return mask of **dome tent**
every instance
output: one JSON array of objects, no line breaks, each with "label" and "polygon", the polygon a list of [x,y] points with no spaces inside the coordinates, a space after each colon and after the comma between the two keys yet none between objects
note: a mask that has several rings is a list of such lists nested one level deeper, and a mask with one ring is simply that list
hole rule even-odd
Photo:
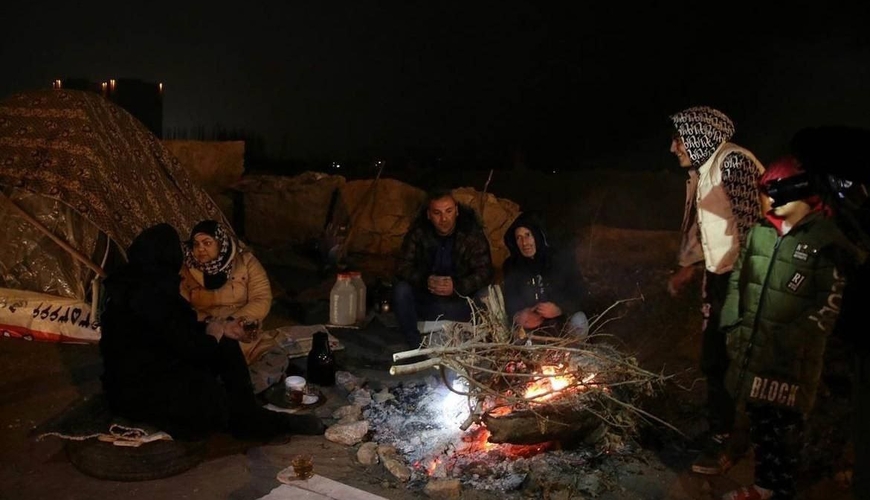
[{"label": "dome tent", "polygon": [[0,336],[49,341],[97,341],[99,337],[98,310],[99,284],[114,256],[124,257],[124,251],[144,228],[166,221],[185,236],[199,220],[214,219],[226,222],[218,207],[152,133],[132,115],[96,93],[68,90],[40,90],[11,95],[0,102]]}]

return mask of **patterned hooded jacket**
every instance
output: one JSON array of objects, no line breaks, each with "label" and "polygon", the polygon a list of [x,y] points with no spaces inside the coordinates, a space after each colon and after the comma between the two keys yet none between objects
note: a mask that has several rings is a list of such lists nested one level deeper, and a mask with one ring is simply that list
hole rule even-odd
[{"label": "patterned hooded jacket", "polygon": [[[686,109],[670,117],[682,142],[685,146],[693,166],[687,186],[686,208],[682,225],[683,239],[679,257],[680,265],[686,266],[703,260],[708,271],[719,274],[730,271],[739,253],[740,246],[749,230],[761,217],[757,185],[764,168],[751,152],[728,141],[734,133],[734,124],[723,112],[709,107],[701,106]],[[695,236],[693,225],[696,221],[699,235]]]},{"label": "patterned hooded jacket", "polygon": [[[470,296],[492,282],[493,272],[489,241],[474,211],[470,208],[457,203],[458,210],[452,250],[454,290],[464,296]],[[434,227],[427,217],[425,206],[412,224],[403,241],[396,274],[398,278],[407,282],[417,289],[426,289],[426,279],[432,274],[432,268],[439,237]]]}]

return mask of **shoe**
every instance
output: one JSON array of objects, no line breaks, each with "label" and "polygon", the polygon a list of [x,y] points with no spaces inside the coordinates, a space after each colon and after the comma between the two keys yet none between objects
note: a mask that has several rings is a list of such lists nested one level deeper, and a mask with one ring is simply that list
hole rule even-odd
[{"label": "shoe", "polygon": [[730,434],[715,434],[710,437],[708,442],[704,449],[692,464],[691,467],[692,472],[705,475],[721,475],[728,471],[733,465],[734,459],[732,455],[729,451],[728,443]]}]

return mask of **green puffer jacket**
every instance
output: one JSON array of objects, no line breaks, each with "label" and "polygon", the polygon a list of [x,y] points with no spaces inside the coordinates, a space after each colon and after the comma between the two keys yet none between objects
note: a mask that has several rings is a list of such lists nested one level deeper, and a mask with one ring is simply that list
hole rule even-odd
[{"label": "green puffer jacket", "polygon": [[845,280],[845,268],[853,252],[853,247],[834,222],[819,211],[808,215],[785,235],[780,238],[770,222],[764,221],[751,229],[730,278],[728,290],[719,325],[727,332],[726,340],[730,361],[726,382],[728,390],[738,402],[768,403],[806,413],[813,407],[820,378],[827,337],[831,332],[838,316]]}]

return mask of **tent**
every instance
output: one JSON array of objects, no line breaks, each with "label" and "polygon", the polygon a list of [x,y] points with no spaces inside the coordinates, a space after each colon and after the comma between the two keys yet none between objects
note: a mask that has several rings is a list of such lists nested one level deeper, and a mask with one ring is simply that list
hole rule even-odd
[{"label": "tent", "polygon": [[11,95],[0,102],[0,336],[59,342],[96,342],[100,336],[98,313],[100,283],[110,269],[124,259],[124,251],[143,229],[163,221],[172,224],[184,238],[198,221],[209,218],[227,222],[213,200],[193,182],[187,172],[150,131],[128,112],[96,93],[70,90],[39,90]]}]

